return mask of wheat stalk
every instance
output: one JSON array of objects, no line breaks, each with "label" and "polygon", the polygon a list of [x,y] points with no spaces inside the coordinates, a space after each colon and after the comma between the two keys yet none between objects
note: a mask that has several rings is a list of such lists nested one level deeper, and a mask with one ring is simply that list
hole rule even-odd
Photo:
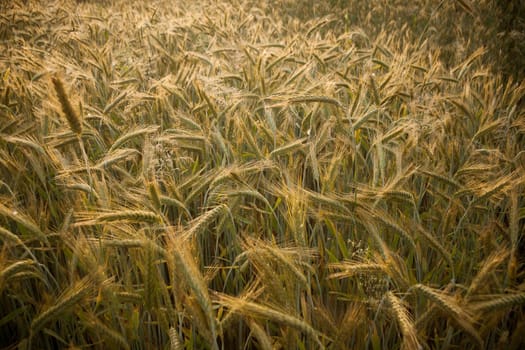
[{"label": "wheat stalk", "polygon": [[97,281],[98,277],[89,275],[63,291],[61,295],[55,300],[53,305],[40,312],[32,321],[30,331],[33,337],[47,324],[62,314],[68,312],[84,299],[91,295],[92,296],[99,285]]},{"label": "wheat stalk", "polygon": [[483,347],[483,340],[474,326],[475,322],[470,309],[465,306],[460,306],[458,302],[453,298],[425,285],[418,284],[411,287],[412,290],[416,290],[420,292],[433,302],[437,306],[441,309],[446,316],[450,317],[464,330],[474,339],[479,346]]}]

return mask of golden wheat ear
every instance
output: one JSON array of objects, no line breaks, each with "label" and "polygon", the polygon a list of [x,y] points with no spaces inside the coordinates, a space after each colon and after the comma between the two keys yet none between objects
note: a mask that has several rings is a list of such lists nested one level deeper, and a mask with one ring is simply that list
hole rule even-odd
[{"label": "golden wheat ear", "polygon": [[397,321],[403,337],[403,341],[400,349],[422,349],[422,347],[418,340],[416,327],[412,318],[404,302],[390,291],[386,293],[386,298],[391,307],[391,311],[393,315]]},{"label": "golden wheat ear", "polygon": [[61,106],[62,111],[72,131],[78,135],[82,134],[82,121],[80,115],[75,111],[65,90],[64,84],[61,79],[57,76],[53,76],[51,79],[52,83]]},{"label": "golden wheat ear", "polygon": [[[68,123],[70,128],[77,136],[78,141],[89,179],[89,185],[92,190],[93,188],[93,179],[90,168],[89,161],[81,135],[82,133],[82,116],[73,107],[65,89],[62,79],[55,74],[51,79],[51,80],[61,107],[63,113]],[[93,199],[91,192],[88,198]],[[81,104],[79,108],[82,108]]]}]

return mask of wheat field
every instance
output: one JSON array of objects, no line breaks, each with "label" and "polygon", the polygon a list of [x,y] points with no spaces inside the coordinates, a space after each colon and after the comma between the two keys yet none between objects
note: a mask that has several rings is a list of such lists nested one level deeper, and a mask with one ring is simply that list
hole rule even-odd
[{"label": "wheat field", "polygon": [[493,1],[415,1],[409,5],[399,1],[260,1],[240,0],[157,1],[89,0],[11,1],[0,3],[0,349],[519,349],[525,346],[525,88],[517,45],[494,48],[495,44],[517,42],[525,33],[515,29],[508,35],[492,23],[497,12]]}]

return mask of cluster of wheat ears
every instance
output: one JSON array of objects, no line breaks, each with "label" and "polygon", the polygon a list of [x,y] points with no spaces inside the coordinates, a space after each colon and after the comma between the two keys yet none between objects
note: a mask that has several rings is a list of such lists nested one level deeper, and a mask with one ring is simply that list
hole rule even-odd
[{"label": "cluster of wheat ears", "polygon": [[338,25],[341,19],[334,15],[304,19],[273,15],[273,7],[241,1],[81,1],[4,2],[0,25],[0,347],[11,349],[101,348],[148,349],[444,349],[518,348],[523,345],[525,289],[522,265],[525,212],[525,142],[524,85],[503,78],[480,63],[485,49],[472,50],[465,58],[448,67],[439,58],[441,49],[431,43],[432,30],[426,30],[416,42],[386,30],[372,37],[356,27]]}]

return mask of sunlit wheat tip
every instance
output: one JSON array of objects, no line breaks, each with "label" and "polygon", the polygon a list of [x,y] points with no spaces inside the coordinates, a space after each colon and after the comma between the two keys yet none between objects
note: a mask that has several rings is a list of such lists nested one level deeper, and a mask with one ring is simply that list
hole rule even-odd
[{"label": "sunlit wheat tip", "polygon": [[66,118],[69,125],[72,131],[78,135],[82,134],[82,121],[80,117],[73,107],[67,94],[65,88],[61,79],[54,75],[51,79],[57,96],[59,100],[63,113]]}]

